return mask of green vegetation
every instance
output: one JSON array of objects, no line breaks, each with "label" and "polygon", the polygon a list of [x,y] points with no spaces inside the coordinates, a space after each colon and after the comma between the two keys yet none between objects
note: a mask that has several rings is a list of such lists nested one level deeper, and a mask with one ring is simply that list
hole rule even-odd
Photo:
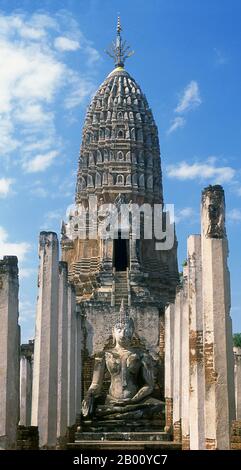
[{"label": "green vegetation", "polygon": [[241,347],[241,333],[237,333],[233,335],[233,342],[235,347]]}]

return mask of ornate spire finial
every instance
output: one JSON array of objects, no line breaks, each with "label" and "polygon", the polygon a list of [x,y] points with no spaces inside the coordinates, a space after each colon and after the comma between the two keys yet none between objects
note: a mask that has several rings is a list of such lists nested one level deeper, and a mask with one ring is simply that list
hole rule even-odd
[{"label": "ornate spire finial", "polygon": [[127,58],[134,54],[134,51],[131,51],[130,46],[127,45],[126,41],[123,41],[121,36],[122,26],[121,28],[120,16],[118,16],[117,21],[117,29],[116,40],[112,42],[111,47],[110,45],[109,50],[106,50],[106,52],[109,56],[113,58],[115,62],[115,67],[124,67],[124,63]]},{"label": "ornate spire finial", "polygon": [[120,17],[118,14],[117,23],[117,34],[119,34],[122,30],[120,21]]}]

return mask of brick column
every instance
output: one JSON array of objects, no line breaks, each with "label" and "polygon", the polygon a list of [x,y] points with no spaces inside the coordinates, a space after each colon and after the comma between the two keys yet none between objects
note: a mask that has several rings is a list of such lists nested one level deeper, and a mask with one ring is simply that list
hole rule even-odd
[{"label": "brick column", "polygon": [[173,431],[173,361],[174,359],[173,354],[174,332],[174,327],[175,305],[171,304],[165,309],[165,375],[164,379],[165,387],[165,410],[166,424],[165,429],[168,433]]},{"label": "brick column", "polygon": [[81,353],[82,345],[81,319],[81,314],[79,306],[77,304],[76,309],[76,347],[75,351],[76,355],[75,363],[76,365],[75,380],[75,393],[76,409],[76,413],[77,415],[81,413],[81,404],[82,400],[81,391],[82,387],[81,385],[82,363],[82,357]]},{"label": "brick column", "polygon": [[183,295],[182,289],[178,289],[176,296],[175,303],[174,330],[174,358],[173,381],[173,429],[174,441],[181,442],[181,402],[182,388],[181,377],[182,355],[182,347],[181,349],[182,336],[181,321],[182,317]]},{"label": "brick column", "polygon": [[190,446],[190,442],[189,415],[190,415],[189,408],[189,391],[190,387],[189,380],[190,379],[189,372],[189,316],[188,293],[188,266],[183,267],[183,304],[181,314],[181,414],[182,436],[182,447],[184,450],[188,450]]},{"label": "brick column", "polygon": [[33,361],[34,345],[33,341],[30,341],[29,344],[22,344],[21,347],[20,372],[20,425],[25,426],[30,426],[31,422],[32,391],[33,366]]},{"label": "brick column", "polygon": [[68,397],[67,401],[68,415],[68,427],[72,427],[76,421],[76,304],[75,291],[73,285],[68,285]]},{"label": "brick column", "polygon": [[32,420],[32,425],[39,427],[39,442],[40,448],[54,448],[56,445],[57,423],[57,375],[58,369],[57,365],[58,361],[58,308],[59,252],[57,235],[52,232],[41,232],[39,243],[39,255],[40,259],[39,272],[39,285],[35,333],[35,348],[33,374]]},{"label": "brick column", "polygon": [[205,425],[206,449],[230,449],[230,441],[231,421],[234,417],[234,386],[231,319],[229,314],[230,310],[230,292],[229,273],[227,265],[228,247],[225,229],[225,211],[224,192],[221,186],[210,186],[203,191],[202,198],[202,250],[203,284],[204,339],[205,379]]},{"label": "brick column", "polygon": [[191,235],[188,239],[187,247],[188,251],[188,271],[189,269],[188,282],[189,310],[189,336],[190,358],[190,450],[201,450],[205,449],[205,434],[204,417],[205,395],[204,372],[203,341],[203,322],[202,289],[202,277],[201,254],[201,235]]},{"label": "brick column", "polygon": [[241,348],[239,347],[235,347],[234,350],[234,364],[235,384],[235,395],[236,415],[236,420],[237,420],[241,421]]},{"label": "brick column", "polygon": [[19,377],[20,345],[20,331],[18,323],[18,293],[19,289],[18,278],[18,259],[14,256],[6,256],[0,262],[0,450],[8,449],[12,449],[16,447],[16,438],[17,426],[19,418]]},{"label": "brick column", "polygon": [[66,262],[61,261],[59,264],[59,289],[58,332],[58,389],[57,412],[57,437],[58,443],[60,446],[62,442],[67,435],[67,408],[68,386],[68,270]]}]

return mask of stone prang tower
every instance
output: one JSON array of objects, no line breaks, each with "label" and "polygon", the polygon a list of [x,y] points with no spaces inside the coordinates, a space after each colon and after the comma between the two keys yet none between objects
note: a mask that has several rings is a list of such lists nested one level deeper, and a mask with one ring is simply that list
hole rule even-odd
[{"label": "stone prang tower", "polygon": [[[108,53],[115,59],[115,68],[100,86],[93,98],[87,112],[83,129],[76,188],[76,204],[69,216],[69,220],[62,228],[62,260],[68,262],[69,280],[76,288],[77,301],[80,305],[84,318],[85,364],[83,364],[84,380],[88,378],[86,360],[102,349],[110,336],[113,319],[118,310],[122,299],[129,306],[140,340],[154,353],[162,356],[162,321],[165,305],[174,298],[178,277],[176,254],[177,245],[174,234],[172,246],[168,249],[156,249],[156,239],[152,232],[146,237],[146,226],[150,229],[154,216],[154,205],[159,211],[159,218],[165,228],[166,214],[162,211],[163,198],[161,165],[158,132],[152,113],[145,96],[136,82],[124,68],[125,59],[132,54],[121,36],[121,27],[118,19],[116,40]],[[114,229],[109,237],[101,237],[95,227],[109,215],[114,219]],[[122,205],[133,207],[132,224],[120,218]],[[139,237],[133,223],[134,216],[140,221]],[[99,208],[104,205],[107,209],[102,218]],[[86,229],[90,236],[83,229],[83,213],[86,221]]]}]

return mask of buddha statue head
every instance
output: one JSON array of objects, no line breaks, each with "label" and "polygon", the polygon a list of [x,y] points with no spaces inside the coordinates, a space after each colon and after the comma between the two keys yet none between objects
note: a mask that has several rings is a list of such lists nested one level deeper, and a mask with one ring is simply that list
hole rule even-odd
[{"label": "buddha statue head", "polygon": [[119,315],[119,317],[113,328],[113,339],[116,347],[117,346],[124,346],[130,343],[132,339],[134,332],[134,324],[133,319],[129,317],[128,311],[129,310],[125,309],[123,298],[122,300]]}]

